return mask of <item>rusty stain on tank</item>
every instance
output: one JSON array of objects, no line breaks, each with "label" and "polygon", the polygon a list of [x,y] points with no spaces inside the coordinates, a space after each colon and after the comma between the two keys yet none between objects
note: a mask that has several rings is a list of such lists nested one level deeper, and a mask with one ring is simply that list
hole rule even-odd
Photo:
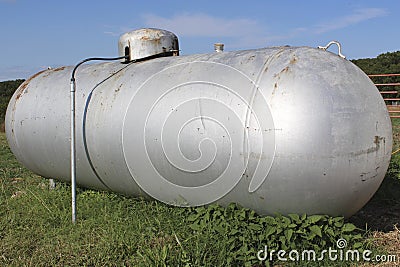
[{"label": "rusty stain on tank", "polygon": [[377,136],[375,136],[374,139],[374,146],[371,147],[367,149],[365,149],[355,152],[349,153],[353,156],[359,156],[364,154],[368,154],[379,151],[380,147],[380,145],[381,141],[385,142],[385,137]]},{"label": "rusty stain on tank", "polygon": [[55,72],[63,70],[67,67],[64,66],[62,67],[60,67],[55,69],[51,69],[51,71]]},{"label": "rusty stain on tank", "polygon": [[35,74],[28,79],[24,81],[18,89],[16,97],[16,101],[17,100],[21,97],[31,80],[32,80],[37,77],[44,72],[48,71],[47,70],[43,70]]},{"label": "rusty stain on tank", "polygon": [[288,72],[289,68],[289,66],[286,67],[279,73]]}]

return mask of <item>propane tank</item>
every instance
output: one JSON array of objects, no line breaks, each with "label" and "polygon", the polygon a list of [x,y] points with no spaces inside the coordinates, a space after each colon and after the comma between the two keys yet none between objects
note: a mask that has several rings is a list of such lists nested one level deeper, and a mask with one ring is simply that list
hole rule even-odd
[{"label": "propane tank", "polygon": [[[84,65],[76,72],[76,126],[77,184],[84,187],[111,191],[131,196],[143,196],[180,206],[195,206],[213,203],[224,205],[234,202],[262,214],[289,213],[324,214],[350,216],[363,207],[376,191],[384,178],[390,160],[392,145],[391,122],[383,99],[367,75],[351,62],[324,49],[305,47],[275,47],[250,50],[182,56],[178,56],[178,40],[172,33],[154,29],[145,29],[122,35],[119,44],[120,56],[129,56],[129,61]],[[6,117],[6,133],[11,149],[19,161],[30,170],[42,176],[68,182],[70,178],[69,160],[70,150],[69,82],[73,66],[41,71],[28,79],[17,89],[8,106]]]}]

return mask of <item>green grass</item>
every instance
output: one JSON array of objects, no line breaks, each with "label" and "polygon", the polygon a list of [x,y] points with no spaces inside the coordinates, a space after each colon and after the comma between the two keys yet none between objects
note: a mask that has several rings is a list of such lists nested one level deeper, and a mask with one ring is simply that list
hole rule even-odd
[{"label": "green grass", "polygon": [[115,194],[88,190],[79,190],[77,204],[79,208],[78,221],[76,225],[71,225],[70,210],[70,186],[58,182],[56,190],[49,190],[47,181],[33,174],[18,164],[11,153],[6,143],[4,134],[0,134],[0,183],[0,240],[0,266],[11,265],[25,266],[86,265],[107,266],[111,265],[142,266],[154,266],[149,261],[148,252],[152,251],[152,259],[162,261],[164,247],[174,247],[167,254],[174,253],[179,254],[183,249],[177,248],[175,233],[181,233],[188,230],[184,223],[184,209],[177,209],[157,202],[123,197]]},{"label": "green grass", "polygon": [[[325,233],[333,230],[335,235],[347,234],[355,240],[361,238],[360,231],[345,223],[339,218],[331,218],[327,216],[308,217],[296,224],[297,217],[290,219],[283,217],[268,219],[257,216],[254,212],[234,206],[223,208],[215,206],[194,209],[171,207],[157,201],[146,201],[142,199],[124,197],[113,193],[79,189],[77,197],[78,219],[76,225],[71,224],[70,203],[70,185],[58,182],[55,190],[49,189],[48,181],[30,172],[18,163],[8,147],[4,133],[0,133],[0,266],[231,266],[258,266],[259,262],[254,259],[255,253],[267,243],[273,246],[293,248],[333,245]],[[303,263],[302,266],[333,266],[331,261]],[[364,233],[362,246],[368,247],[369,242]],[[294,229],[288,238],[290,228]],[[336,266],[346,266],[344,262]]]}]

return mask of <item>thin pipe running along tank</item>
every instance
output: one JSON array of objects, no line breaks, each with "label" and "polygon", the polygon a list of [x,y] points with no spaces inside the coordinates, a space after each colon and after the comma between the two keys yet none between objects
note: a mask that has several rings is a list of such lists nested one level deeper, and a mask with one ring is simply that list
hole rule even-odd
[{"label": "thin pipe running along tank", "polygon": [[[193,206],[215,203],[226,205],[234,201],[261,214],[288,213],[324,214],[350,216],[364,206],[380,186],[389,164],[392,146],[391,122],[383,99],[367,75],[351,62],[333,53],[310,47],[274,47],[251,50],[181,56],[177,56],[178,44],[176,36],[168,32],[152,29],[143,29],[122,36],[119,43],[120,55],[130,55],[128,62],[119,62],[82,65],[76,73],[76,126],[77,184],[84,187],[112,191],[126,195],[151,197],[170,204],[182,206]],[[68,182],[70,178],[69,162],[70,148],[69,83],[73,67],[60,67],[39,72],[24,82],[16,91],[9,104],[6,116],[6,133],[11,149],[19,161],[30,170],[42,176]]]}]

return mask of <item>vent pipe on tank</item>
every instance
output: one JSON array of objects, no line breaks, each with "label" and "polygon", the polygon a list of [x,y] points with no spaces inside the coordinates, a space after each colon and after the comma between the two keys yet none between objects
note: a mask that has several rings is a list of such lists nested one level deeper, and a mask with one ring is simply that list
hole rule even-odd
[{"label": "vent pipe on tank", "polygon": [[216,43],[215,42],[214,47],[215,52],[223,52],[224,50],[224,44],[222,43]]}]

